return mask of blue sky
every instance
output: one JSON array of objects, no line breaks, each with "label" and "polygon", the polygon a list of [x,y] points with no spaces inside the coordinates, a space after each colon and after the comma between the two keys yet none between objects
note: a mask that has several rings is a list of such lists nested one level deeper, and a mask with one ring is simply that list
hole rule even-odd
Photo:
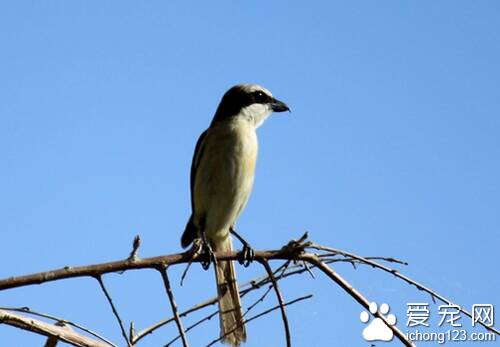
[{"label": "blue sky", "polygon": [[[259,129],[260,151],[254,192],[238,227],[256,249],[277,248],[308,230],[314,241],[368,256],[395,256],[411,263],[402,271],[470,309],[474,303],[491,303],[500,308],[499,245],[500,205],[500,5],[494,1],[285,2],[180,2],[16,1],[2,4],[0,12],[0,121],[0,224],[4,247],[0,278],[66,266],[103,262],[127,257],[134,234],[142,235],[141,257],[180,252],[179,238],[189,214],[189,166],[197,137],[207,126],[224,91],[238,82],[254,82],[264,85],[293,109],[292,115],[275,114]],[[360,307],[336,286],[318,274],[316,281],[303,277],[282,282],[286,299],[313,292],[314,299],[288,308],[294,346],[370,346],[361,337]],[[93,328],[121,344],[121,335],[104,299],[92,279],[77,279],[0,292],[0,306],[24,306],[70,319]],[[140,329],[171,314],[158,274],[145,271],[105,277],[124,319]],[[387,302],[399,319],[398,326],[405,332],[406,302],[432,302],[430,298],[396,279],[372,269],[339,265],[335,268],[372,301]],[[181,310],[215,294],[213,273],[194,268],[184,288],[173,287]],[[248,346],[282,346],[284,338],[279,312],[250,324]],[[10,346],[43,345],[43,338],[0,325],[0,342]],[[193,346],[204,345],[218,334],[216,319],[189,335]],[[160,330],[143,342],[147,346],[161,346],[176,333],[173,327]],[[264,271],[256,264],[248,269],[238,268],[238,279],[245,281]],[[432,306],[432,331],[437,331],[437,306]],[[181,267],[172,272],[172,281],[178,283]],[[271,296],[260,309],[276,304]]]}]

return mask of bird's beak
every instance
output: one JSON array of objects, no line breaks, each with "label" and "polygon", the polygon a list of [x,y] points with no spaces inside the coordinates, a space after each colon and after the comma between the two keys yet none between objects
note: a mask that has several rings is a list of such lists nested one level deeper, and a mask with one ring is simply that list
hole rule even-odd
[{"label": "bird's beak", "polygon": [[273,112],[280,112],[289,111],[290,113],[290,108],[283,102],[277,99],[273,99],[273,100],[270,105],[271,105],[271,110],[272,108]]}]

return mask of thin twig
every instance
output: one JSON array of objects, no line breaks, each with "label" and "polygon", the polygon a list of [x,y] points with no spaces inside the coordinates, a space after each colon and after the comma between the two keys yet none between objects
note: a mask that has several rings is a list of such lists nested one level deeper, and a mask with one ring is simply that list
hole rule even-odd
[{"label": "thin twig", "polygon": [[185,279],[190,268],[192,264],[192,261],[187,264],[185,269],[182,274],[180,284],[182,287],[184,283],[184,279]]},{"label": "thin twig", "polygon": [[201,239],[195,239],[193,242],[192,247],[186,252],[191,254],[191,258],[187,264],[187,265],[181,276],[180,285],[181,286],[183,286],[184,281],[186,277],[196,255],[199,256],[202,254],[202,243]]},{"label": "thin twig", "polygon": [[182,341],[184,347],[189,347],[189,346],[183,325],[178,313],[177,307],[171,287],[167,272],[166,267],[158,267],[158,270],[161,274],[163,281],[169,300],[174,318],[181,337]]},{"label": "thin twig", "polygon": [[134,261],[138,259],[138,255],[137,255],[139,248],[141,244],[141,240],[140,235],[136,235],[133,241],[132,248],[132,250],[130,254],[128,259],[132,261]]},{"label": "thin twig", "polygon": [[[281,306],[282,305],[277,305],[260,313],[244,321],[243,324],[247,325],[246,324],[271,312],[280,308]],[[304,296],[285,303],[284,302],[283,306],[288,306],[298,302],[304,300],[311,298],[313,295],[311,294],[309,295]],[[222,340],[224,337],[233,332],[237,329],[237,327],[233,329],[232,329],[222,336],[210,342],[206,347],[209,347]]]},{"label": "thin twig", "polygon": [[277,299],[279,303],[283,322],[284,326],[286,339],[286,343],[287,347],[291,347],[291,336],[288,321],[285,310],[283,297],[279,288],[277,281],[269,264],[266,260],[260,260],[260,262],[264,267],[268,275],[271,280],[272,285],[275,291]]},{"label": "thin twig", "polygon": [[[135,344],[146,336],[153,333],[156,330],[161,327],[174,321],[175,317],[174,316],[162,320],[148,327],[137,333],[132,343]],[[189,315],[191,313],[217,303],[217,296],[202,303],[195,305],[191,308],[187,310],[180,313],[179,316],[182,317]]]},{"label": "thin twig", "polygon": [[99,284],[101,289],[103,292],[107,300],[111,307],[113,313],[120,327],[121,333],[127,344],[127,346],[131,347],[132,346],[130,341],[128,337],[127,336],[123,323],[117,310],[110,295],[107,290],[105,286],[101,276],[96,276],[98,277],[95,277]]},{"label": "thin twig", "polygon": [[396,263],[402,265],[408,266],[409,265],[408,262],[398,259],[391,257],[384,257],[374,256],[370,256],[368,257],[364,257],[364,259],[373,260],[377,260],[384,261],[392,263]]},{"label": "thin twig", "polygon": [[[194,323],[185,329],[185,331],[186,333],[192,329],[206,321],[210,320],[219,313],[219,310],[217,310],[213,312]],[[182,336],[180,335],[178,335],[167,343],[164,347],[168,347],[170,346]]]},{"label": "thin twig", "polygon": [[134,322],[132,321],[131,320],[129,327],[129,341],[131,341],[132,346],[133,344],[133,342],[132,342],[135,338],[136,335]]},{"label": "thin twig", "polygon": [[[277,268],[273,273],[275,276],[279,272],[281,273],[275,278],[277,282],[278,281],[286,277],[286,272],[289,268],[291,261],[287,261]],[[260,303],[264,301],[264,300],[273,288],[271,284],[264,293],[264,294],[248,307],[242,317],[244,317],[255,307]],[[265,282],[272,281],[268,273],[267,276],[263,277],[260,281],[259,288]],[[249,292],[244,290],[241,294],[242,297]],[[256,289],[259,287],[255,286],[248,288],[251,289]]]},{"label": "thin twig", "polygon": [[244,318],[254,307],[255,307],[260,303],[264,301],[264,300],[271,291],[273,288],[273,286],[269,286],[263,294],[252,304],[248,307],[243,315]]}]

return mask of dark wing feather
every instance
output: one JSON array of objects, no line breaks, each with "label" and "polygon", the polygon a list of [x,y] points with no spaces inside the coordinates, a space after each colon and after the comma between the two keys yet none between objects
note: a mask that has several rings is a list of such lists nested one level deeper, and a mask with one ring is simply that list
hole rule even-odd
[{"label": "dark wing feather", "polygon": [[187,223],[184,231],[181,238],[181,245],[184,249],[191,244],[196,237],[198,237],[198,229],[195,225],[193,220],[193,216],[195,212],[194,189],[197,167],[203,151],[203,141],[206,135],[207,131],[206,129],[200,136],[197,142],[192,160],[190,178],[191,205],[192,209],[192,213]]},{"label": "dark wing feather", "polygon": [[197,169],[199,161],[202,155],[203,149],[203,141],[206,136],[208,130],[205,130],[200,136],[196,144],[194,154],[192,160],[190,176],[190,180],[191,202],[192,212],[193,214],[195,210],[194,195],[194,188]]}]

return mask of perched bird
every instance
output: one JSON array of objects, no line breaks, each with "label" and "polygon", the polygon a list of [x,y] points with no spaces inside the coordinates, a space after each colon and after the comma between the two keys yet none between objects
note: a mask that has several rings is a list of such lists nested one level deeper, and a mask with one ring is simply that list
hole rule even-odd
[{"label": "perched bird", "polygon": [[[253,186],[258,147],[256,129],[274,112],[290,111],[286,104],[274,98],[268,90],[256,84],[243,84],[234,86],[225,93],[217,109],[209,128],[202,133],[197,142],[191,168],[191,202],[192,212],[181,239],[181,247],[187,247],[196,239],[202,239],[208,250],[215,252],[232,250],[231,232],[235,233],[234,226],[237,219],[246,205]],[[234,266],[232,261],[215,261],[215,271],[218,291],[220,316],[220,332],[223,342],[232,346],[238,346],[246,340],[246,336]],[[247,245],[239,236],[235,234],[243,243]]]}]

